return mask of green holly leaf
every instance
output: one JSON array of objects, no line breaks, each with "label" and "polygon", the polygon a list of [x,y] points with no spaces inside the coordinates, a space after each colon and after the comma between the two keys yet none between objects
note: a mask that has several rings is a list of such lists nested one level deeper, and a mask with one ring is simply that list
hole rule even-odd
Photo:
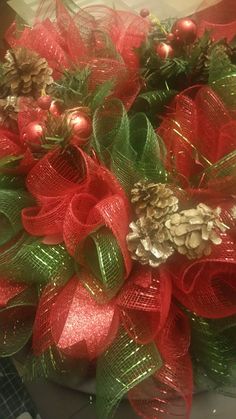
[{"label": "green holly leaf", "polygon": [[0,169],[5,168],[9,166],[15,166],[15,163],[22,159],[24,157],[21,155],[17,156],[6,156],[0,159]]},{"label": "green holly leaf", "polygon": [[106,98],[111,95],[112,92],[114,87],[114,80],[108,80],[101,85],[96,88],[91,100],[90,104],[90,108],[93,112],[94,111],[103,104]]}]

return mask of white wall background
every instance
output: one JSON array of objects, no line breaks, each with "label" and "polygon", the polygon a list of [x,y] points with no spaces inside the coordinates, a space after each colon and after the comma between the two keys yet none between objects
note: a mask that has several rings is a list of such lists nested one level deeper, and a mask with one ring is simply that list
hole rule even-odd
[{"label": "white wall background", "polygon": [[[168,17],[178,17],[185,16],[192,13],[202,6],[203,0],[73,0],[78,6],[83,7],[96,4],[104,4],[111,7],[114,6],[121,9],[134,9],[138,12],[141,8],[148,7],[152,13],[156,14],[159,19],[162,19]],[[8,0],[9,5],[23,18],[30,24],[32,23],[40,0]],[[204,4],[208,6],[219,2],[222,0],[205,0]],[[51,4],[52,0],[45,0]]]}]

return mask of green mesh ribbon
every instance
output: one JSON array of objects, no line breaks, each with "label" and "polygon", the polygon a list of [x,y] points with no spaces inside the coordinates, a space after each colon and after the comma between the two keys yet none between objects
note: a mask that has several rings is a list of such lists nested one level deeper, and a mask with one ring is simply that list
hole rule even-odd
[{"label": "green mesh ribbon", "polygon": [[152,122],[156,123],[157,117],[162,114],[164,110],[166,105],[169,104],[171,100],[178,92],[174,90],[169,90],[158,90],[150,91],[140,94],[136,99],[134,104],[132,108],[132,112],[144,112]]},{"label": "green mesh ribbon", "polygon": [[68,382],[72,388],[76,388],[80,384],[82,380],[86,378],[89,366],[89,361],[85,359],[79,360],[67,357],[62,353],[55,347],[51,346],[39,356],[35,356],[31,354],[27,357],[24,365],[23,372],[23,377],[25,381],[29,381],[41,378],[46,378],[68,386]]},{"label": "green mesh ribbon", "polygon": [[209,76],[209,83],[211,86],[227,105],[232,109],[236,109],[236,65],[232,64],[230,60],[224,45],[217,45],[213,50],[210,57]]},{"label": "green mesh ribbon", "polygon": [[191,313],[192,338],[191,347],[191,351],[194,363],[203,368],[208,378],[213,381],[218,389],[222,389],[235,386],[236,376],[236,316],[218,320],[212,320],[199,317]]},{"label": "green mesh ribbon", "polygon": [[84,257],[88,270],[93,274],[88,276],[84,276],[84,283],[86,287],[92,294],[97,301],[103,303],[113,298],[117,293],[123,284],[125,275],[123,257],[122,255],[116,239],[110,230],[104,227],[89,235],[84,244]]},{"label": "green mesh ribbon", "polygon": [[27,235],[23,235],[15,244],[0,253],[0,274],[2,274],[9,279],[21,282],[41,284],[46,284],[50,281],[59,284],[66,282],[73,274],[74,270],[73,260],[68,254],[65,247],[62,245],[56,245],[52,246],[46,245],[37,240],[37,241]]},{"label": "green mesh ribbon", "polygon": [[25,178],[21,176],[16,176],[12,175],[2,174],[0,172],[0,189],[21,189],[25,188]]},{"label": "green mesh ribbon", "polygon": [[0,239],[0,246],[8,242],[9,241],[22,230],[21,213],[22,209],[32,204],[32,198],[25,192],[21,190],[14,190],[0,189],[0,232],[1,230]]},{"label": "green mesh ribbon", "polygon": [[7,307],[0,310],[0,357],[6,357],[11,356],[22,349],[28,341],[32,333],[32,329],[34,321],[34,316],[37,304],[37,296],[35,290],[31,288],[27,288],[27,289],[14,298],[8,303]]},{"label": "green mesh ribbon", "polygon": [[219,190],[229,193],[234,193],[235,189],[236,175],[236,151],[234,151],[229,154],[225,156],[217,162],[206,169],[204,173],[205,173],[206,179],[208,181],[208,185]]},{"label": "green mesh ribbon", "polygon": [[158,182],[167,182],[167,175],[163,165],[163,161],[165,156],[165,147],[160,137],[155,132],[145,113],[139,113],[129,119],[123,105],[117,101],[112,103],[113,108],[109,111],[103,109],[96,112],[94,119],[94,145],[99,157],[110,169],[115,175],[128,194],[135,182],[142,178],[146,178]]},{"label": "green mesh ribbon", "polygon": [[155,132],[151,124],[145,114],[140,113],[132,117],[130,121],[130,130],[129,141],[125,144],[124,140],[114,143],[112,154],[112,159],[111,170],[113,171],[123,187],[129,193],[135,182],[139,181],[143,177],[155,182],[167,182],[167,175],[162,163],[165,155],[165,147],[160,137]]},{"label": "green mesh ribbon", "polygon": [[111,162],[111,157],[114,144],[124,142],[124,144],[128,144],[129,134],[129,121],[128,116],[124,107],[122,103],[116,100],[112,100],[102,107],[98,109],[95,113],[93,121],[93,125],[94,147],[101,161],[108,167],[110,166]]},{"label": "green mesh ribbon", "polygon": [[154,344],[142,345],[138,344],[128,335],[124,329],[120,329],[116,338],[106,352],[102,355],[98,361],[97,370],[96,388],[97,404],[97,413],[99,419],[111,419],[122,397],[131,389],[161,368],[162,362],[156,347]]}]

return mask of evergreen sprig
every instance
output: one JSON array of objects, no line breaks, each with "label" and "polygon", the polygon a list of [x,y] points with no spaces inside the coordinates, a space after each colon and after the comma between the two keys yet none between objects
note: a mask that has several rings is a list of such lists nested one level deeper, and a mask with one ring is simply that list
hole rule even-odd
[{"label": "evergreen sprig", "polygon": [[112,93],[114,86],[114,80],[108,80],[101,84],[96,87],[95,89],[91,90],[89,83],[90,83],[91,71],[87,66],[83,69],[75,70],[71,72],[66,71],[61,79],[53,85],[52,92],[51,92],[54,97],[59,99],[63,101],[66,108],[70,108],[82,106],[88,106],[92,112],[96,110],[96,108],[103,104],[106,98]]},{"label": "evergreen sprig", "polygon": [[76,103],[78,107],[83,104],[89,94],[88,87],[89,78],[91,73],[90,69],[87,66],[83,69],[77,69],[71,72],[65,70],[63,77],[59,81],[55,82],[52,88],[52,95],[56,98],[58,98],[64,102],[66,107],[73,107]]}]

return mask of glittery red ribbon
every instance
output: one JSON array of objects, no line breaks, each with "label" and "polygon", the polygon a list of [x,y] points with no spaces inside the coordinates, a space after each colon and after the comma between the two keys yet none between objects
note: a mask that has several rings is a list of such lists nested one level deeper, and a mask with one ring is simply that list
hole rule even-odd
[{"label": "glittery red ribbon", "polygon": [[208,2],[205,0],[201,5],[203,9],[195,14],[194,17],[198,23],[198,36],[201,37],[207,29],[209,32],[210,30],[212,38],[216,41],[225,38],[230,41],[234,38],[236,30],[236,17],[235,4],[234,0],[223,0],[219,2],[215,5],[211,7],[206,8]]},{"label": "glittery red ribbon", "polygon": [[[93,6],[78,11],[72,18],[68,11],[60,0],[54,0],[49,7],[41,2],[35,25],[31,28],[25,28],[19,36],[16,30],[16,22],[11,26],[6,34],[6,40],[11,47],[22,46],[37,52],[41,56],[46,58],[50,67],[54,70],[54,79],[59,78],[64,70],[73,67],[75,63],[81,68],[87,67],[91,70],[90,85],[91,89],[102,83],[111,79],[115,82],[114,96],[122,100],[127,109],[131,106],[141,87],[141,81],[138,73],[139,67],[139,61],[134,49],[139,47],[145,39],[148,33],[150,25],[148,21],[133,13],[116,11],[105,6]],[[106,44],[109,39],[113,42],[113,49],[107,49]],[[56,21],[52,22],[50,19],[56,11]]]},{"label": "glittery red ribbon", "polygon": [[[212,89],[208,86],[200,87],[196,86],[186,90],[176,97],[170,114],[165,117],[158,131],[165,143],[167,149],[166,166],[173,175],[178,177],[180,182],[185,188],[190,186],[188,181],[201,174],[202,170],[218,161],[236,148],[235,121],[222,101]],[[202,186],[202,177],[199,180],[199,187]],[[215,193],[212,188],[211,193]]]},{"label": "glittery red ribbon", "polygon": [[29,190],[36,200],[38,206],[24,209],[22,213],[22,219],[25,230],[36,236],[48,236],[59,235],[65,243],[69,253],[74,256],[77,248],[91,232],[104,225],[111,230],[117,241],[123,256],[127,277],[131,271],[131,260],[126,243],[126,236],[128,232],[130,208],[128,200],[123,190],[114,176],[105,167],[101,166],[79,148],[73,146],[71,153],[58,150],[49,153],[35,165],[28,175],[26,183]]}]

